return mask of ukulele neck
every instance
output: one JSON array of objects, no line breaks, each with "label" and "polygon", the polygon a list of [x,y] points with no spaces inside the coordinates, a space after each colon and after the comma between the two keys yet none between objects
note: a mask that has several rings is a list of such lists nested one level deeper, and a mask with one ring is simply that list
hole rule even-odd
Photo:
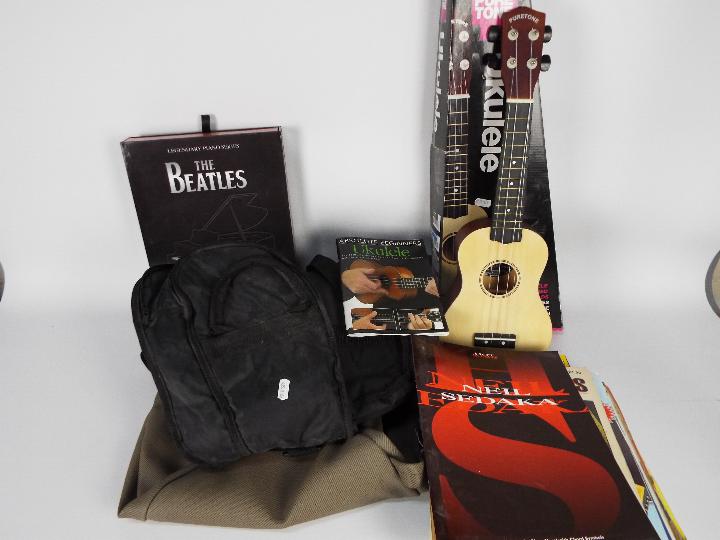
[{"label": "ukulele neck", "polygon": [[507,244],[521,241],[525,190],[527,174],[527,168],[532,102],[525,100],[516,101],[509,99],[506,105],[506,114],[504,139],[501,156],[501,164],[496,191],[495,203],[493,213],[491,233],[491,240]]},{"label": "ukulele neck", "polygon": [[402,278],[398,284],[399,288],[404,289],[425,289],[428,285],[431,278],[424,277],[422,278]]},{"label": "ukulele neck", "polygon": [[444,217],[457,218],[468,214],[468,159],[469,115],[469,94],[449,95],[448,130],[448,143],[446,152],[444,202]]},{"label": "ukulele neck", "polygon": [[425,289],[432,278],[428,277],[397,278],[392,279],[382,276],[372,276],[372,279],[379,281],[383,288],[389,288],[394,286],[400,289]]}]

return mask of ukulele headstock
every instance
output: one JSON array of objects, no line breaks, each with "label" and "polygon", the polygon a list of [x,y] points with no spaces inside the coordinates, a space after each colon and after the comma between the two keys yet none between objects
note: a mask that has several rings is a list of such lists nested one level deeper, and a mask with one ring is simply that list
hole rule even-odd
[{"label": "ukulele headstock", "polygon": [[470,21],[470,12],[462,13],[460,8],[458,8],[452,21],[452,55],[450,65],[450,95],[458,95],[469,94],[472,74],[472,59],[474,51],[473,45],[475,41],[473,37],[473,30]]},{"label": "ukulele headstock", "polygon": [[500,26],[490,30],[494,33],[493,38],[501,42],[501,55],[500,66],[501,74],[506,91],[507,101],[512,102],[532,102],[535,87],[541,71],[548,71],[550,64],[550,57],[542,54],[543,44],[549,41],[551,36],[551,28],[545,25],[545,14],[527,7],[519,7],[503,14]]}]

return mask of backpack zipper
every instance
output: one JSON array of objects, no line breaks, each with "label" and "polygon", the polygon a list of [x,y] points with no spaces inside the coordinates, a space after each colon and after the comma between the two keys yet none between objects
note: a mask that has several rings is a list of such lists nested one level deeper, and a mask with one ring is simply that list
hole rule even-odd
[{"label": "backpack zipper", "polygon": [[252,453],[245,441],[237,425],[236,417],[229,402],[217,380],[211,366],[207,360],[204,350],[200,344],[191,321],[195,315],[192,305],[176,287],[172,279],[170,281],[172,293],[178,303],[183,309],[187,334],[192,349],[211,393],[219,407],[223,415],[223,419],[234,446],[244,448],[247,454]]}]

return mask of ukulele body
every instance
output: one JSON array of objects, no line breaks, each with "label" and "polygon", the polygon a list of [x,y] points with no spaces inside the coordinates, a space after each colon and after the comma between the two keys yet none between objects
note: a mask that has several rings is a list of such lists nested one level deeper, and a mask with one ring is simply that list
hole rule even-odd
[{"label": "ukulele body", "polygon": [[519,350],[547,350],[552,340],[552,324],[548,313],[538,293],[539,282],[548,260],[548,247],[542,237],[528,229],[522,229],[522,240],[507,245],[490,239],[491,227],[485,227],[471,233],[463,239],[458,250],[458,267],[459,293],[446,312],[450,334],[440,339],[452,343],[467,346],[477,346],[475,339],[476,334],[514,336],[514,347]]},{"label": "ukulele body", "polygon": [[488,215],[484,209],[475,205],[467,205],[468,211],[466,215],[456,218],[444,217],[442,221],[442,232],[443,236],[441,244],[441,264],[440,287],[444,298],[457,278],[458,272],[457,254],[458,248],[458,232],[472,222],[482,220],[484,221],[488,219]]},{"label": "ukulele body", "polygon": [[406,298],[411,298],[417,296],[417,289],[411,288],[402,288],[396,284],[403,279],[411,279],[415,277],[412,272],[406,268],[390,266],[382,266],[375,262],[363,260],[357,260],[352,263],[349,268],[354,269],[361,268],[374,270],[373,277],[379,281],[388,294],[372,293],[367,293],[356,295],[361,302],[367,304],[374,304],[384,298],[389,298],[397,301]]}]

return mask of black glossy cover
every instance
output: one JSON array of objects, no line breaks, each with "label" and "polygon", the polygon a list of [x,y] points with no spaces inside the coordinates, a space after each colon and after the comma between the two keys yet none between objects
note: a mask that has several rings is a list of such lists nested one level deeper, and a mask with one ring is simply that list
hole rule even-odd
[{"label": "black glossy cover", "polygon": [[291,260],[295,257],[287,190],[281,129],[267,128],[131,138],[122,142],[122,150],[148,258],[151,265],[173,263],[199,247],[231,241],[256,243],[275,249]]}]

